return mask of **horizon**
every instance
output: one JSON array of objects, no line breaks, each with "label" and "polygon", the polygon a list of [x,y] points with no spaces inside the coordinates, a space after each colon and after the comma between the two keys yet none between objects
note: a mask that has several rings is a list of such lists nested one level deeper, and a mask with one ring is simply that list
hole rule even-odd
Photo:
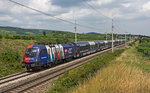
[{"label": "horizon", "polygon": [[[17,27],[13,26],[15,27],[11,26],[4,26],[0,25],[0,27],[4,27],[8,28],[6,27],[15,28],[24,29],[28,30],[26,29],[33,30],[46,30],[55,31],[59,31],[61,30],[55,30],[49,29],[45,29],[31,28],[27,28]],[[92,32],[88,32],[84,33],[86,32],[80,32],[82,33],[77,32],[77,33],[82,34],[92,34],[90,33],[98,34],[107,34],[106,33],[105,33]],[[67,31],[61,31],[63,32],[68,32],[73,33],[75,32]],[[113,33],[116,34],[123,35],[125,34]],[[145,36],[150,37],[150,36],[145,35],[141,35],[141,36]],[[133,35],[137,35],[138,37],[138,34],[130,34]],[[108,34],[113,34],[111,32],[109,33],[107,33]],[[126,35],[130,35],[128,32]],[[1,31],[1,30],[0,29],[0,31]],[[29,32],[30,32],[30,31],[29,30]]]}]

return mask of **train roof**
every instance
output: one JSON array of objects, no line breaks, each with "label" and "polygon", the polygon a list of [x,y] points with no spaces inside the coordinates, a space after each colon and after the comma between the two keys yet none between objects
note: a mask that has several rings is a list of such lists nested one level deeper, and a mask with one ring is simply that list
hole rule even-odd
[{"label": "train roof", "polygon": [[102,43],[105,43],[102,41],[93,41],[97,44]]},{"label": "train roof", "polygon": [[77,46],[83,46],[90,45],[89,42],[77,42],[77,44],[76,42]]},{"label": "train roof", "polygon": [[88,43],[91,45],[95,45],[95,43],[96,42],[92,41]]}]

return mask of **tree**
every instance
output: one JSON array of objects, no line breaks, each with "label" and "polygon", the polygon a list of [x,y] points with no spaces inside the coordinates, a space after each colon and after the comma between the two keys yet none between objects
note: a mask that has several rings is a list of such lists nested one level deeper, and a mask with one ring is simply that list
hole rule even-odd
[{"label": "tree", "polygon": [[64,43],[68,43],[69,41],[67,37],[65,40],[64,38]]},{"label": "tree", "polygon": [[58,44],[62,43],[62,40],[57,38],[56,41],[57,45]]},{"label": "tree", "polygon": [[46,32],[44,31],[43,30],[43,35],[46,36]]},{"label": "tree", "polygon": [[2,39],[2,35],[0,33],[0,39]]}]

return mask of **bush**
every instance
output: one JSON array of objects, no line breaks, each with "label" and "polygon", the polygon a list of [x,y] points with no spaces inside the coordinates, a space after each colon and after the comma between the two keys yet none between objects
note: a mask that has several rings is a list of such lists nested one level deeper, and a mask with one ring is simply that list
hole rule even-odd
[{"label": "bush", "polygon": [[3,63],[7,64],[7,67],[14,69],[21,69],[20,60],[21,62],[21,57],[19,53],[11,50],[8,50],[8,51],[1,53],[0,57],[1,57]]},{"label": "bush", "polygon": [[149,40],[142,40],[144,41],[139,41],[141,42],[138,47],[136,47],[139,53],[140,52],[141,52],[146,55],[150,56],[150,45]]},{"label": "bush", "polygon": [[2,39],[2,35],[0,33],[0,39]]},{"label": "bush", "polygon": [[15,35],[14,34],[13,39],[21,39],[21,35]]},{"label": "bush", "polygon": [[8,51],[1,53],[2,60],[5,62],[20,62],[21,61],[21,57],[19,53],[15,51],[9,50]]}]

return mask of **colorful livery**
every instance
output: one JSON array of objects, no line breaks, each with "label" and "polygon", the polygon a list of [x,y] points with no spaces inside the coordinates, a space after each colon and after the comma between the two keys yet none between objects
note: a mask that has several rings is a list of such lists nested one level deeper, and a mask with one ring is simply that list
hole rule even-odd
[{"label": "colorful livery", "polygon": [[[31,45],[27,47],[25,51],[23,60],[22,65],[23,68],[27,68],[27,70],[40,69],[43,67],[50,67],[55,64],[62,62],[65,60],[80,57],[85,56],[90,54],[93,53],[104,50],[105,49],[111,48],[112,42],[111,40],[106,40],[108,41],[99,41],[85,42],[69,43],[65,44],[47,45]],[[125,40],[114,40],[114,46],[118,46],[118,45],[126,43],[125,42]]]}]

